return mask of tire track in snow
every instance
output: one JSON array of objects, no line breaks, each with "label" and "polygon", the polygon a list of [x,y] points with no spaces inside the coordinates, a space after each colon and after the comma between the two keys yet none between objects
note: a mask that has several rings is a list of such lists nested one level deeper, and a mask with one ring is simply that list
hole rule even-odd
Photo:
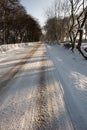
[{"label": "tire track in snow", "polygon": [[[33,129],[31,130],[73,130],[73,126],[68,114],[67,110],[66,109],[62,94],[60,91],[60,87],[59,84],[52,83],[52,85],[48,84],[47,77],[49,78],[48,74],[44,74],[47,72],[45,72],[45,68],[47,64],[45,61],[45,63],[43,62],[44,56],[43,54],[43,57],[40,70],[40,74],[39,85],[37,87],[36,93],[37,97],[36,101],[36,105],[34,112],[35,112],[34,115]],[[53,83],[54,82],[56,81],[51,79]],[[49,73],[48,71],[47,73]],[[55,78],[54,76],[53,78]],[[52,79],[52,76],[51,77]]]},{"label": "tire track in snow", "polygon": [[46,79],[45,74],[45,65],[43,59],[44,61],[44,54],[43,54],[41,66],[40,70],[40,74],[39,85],[37,86],[36,95],[39,95],[37,96],[36,105],[36,110],[35,125],[35,130],[45,130],[46,129],[47,130],[48,125],[48,121],[47,121],[49,114],[48,116],[47,107],[47,100],[46,96],[47,90],[46,81],[45,77]]}]

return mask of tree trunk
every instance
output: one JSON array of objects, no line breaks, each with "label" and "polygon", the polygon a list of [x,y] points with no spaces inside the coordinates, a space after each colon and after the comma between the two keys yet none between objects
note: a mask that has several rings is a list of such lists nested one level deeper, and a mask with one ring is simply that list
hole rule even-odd
[{"label": "tree trunk", "polygon": [[78,51],[80,49],[82,41],[83,31],[84,30],[80,30],[79,32],[79,36],[78,45]]},{"label": "tree trunk", "polygon": [[78,47],[77,45],[78,50],[85,59],[87,60],[87,58],[84,54],[81,49],[82,38],[83,34],[83,30],[80,30],[79,32],[79,36]]},{"label": "tree trunk", "polygon": [[5,45],[6,43],[6,36],[5,38],[6,31],[5,18],[5,11],[4,9],[3,18],[3,41]]},{"label": "tree trunk", "polygon": [[73,41],[72,44],[72,48],[71,49],[73,53],[74,51],[75,45],[75,41]]}]

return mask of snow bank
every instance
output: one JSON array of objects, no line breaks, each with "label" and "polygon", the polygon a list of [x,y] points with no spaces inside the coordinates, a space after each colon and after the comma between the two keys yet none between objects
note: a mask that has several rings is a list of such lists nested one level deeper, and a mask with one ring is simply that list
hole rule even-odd
[{"label": "snow bank", "polygon": [[[81,51],[82,51],[85,57],[87,57],[87,50],[86,52],[87,48],[87,43],[82,43],[81,47]],[[71,47],[69,47],[69,44],[72,44],[70,43],[64,43],[68,46],[65,46],[66,48],[71,49]],[[60,44],[63,48],[64,44],[63,43]],[[78,44],[79,43],[75,43],[76,47]],[[74,50],[76,50],[75,48]]]},{"label": "snow bank", "polygon": [[25,48],[29,46],[34,44],[36,42],[30,42],[28,43],[21,43],[11,44],[1,45],[0,48],[0,54],[3,53],[17,49],[21,48]]},{"label": "snow bank", "polygon": [[87,48],[87,46],[83,46],[82,45],[81,50],[84,54],[86,58],[87,56],[87,51],[84,50]]},{"label": "snow bank", "polygon": [[87,43],[82,43],[81,48],[82,53],[83,52],[86,57],[87,57],[87,50],[86,52],[87,48]]}]

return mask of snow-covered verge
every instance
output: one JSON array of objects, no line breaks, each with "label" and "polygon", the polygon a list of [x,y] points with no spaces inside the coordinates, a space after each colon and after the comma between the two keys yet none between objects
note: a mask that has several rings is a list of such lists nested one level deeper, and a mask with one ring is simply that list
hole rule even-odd
[{"label": "snow-covered verge", "polygon": [[[38,42],[28,42],[26,43],[22,43],[10,44],[0,45],[0,55],[7,52],[18,49],[23,48],[30,47],[28,46],[33,45]],[[39,41],[38,43],[40,43]]]},{"label": "snow-covered verge", "polygon": [[76,49],[74,53],[73,53],[69,50],[65,49],[64,47],[59,45],[53,46],[51,46],[47,45],[46,48],[48,53],[48,57],[52,60],[54,65],[56,77],[59,79],[60,83],[63,93],[65,101],[67,105],[67,107],[69,111],[74,124],[76,130],[87,130],[87,59],[86,61]]},{"label": "snow-covered verge", "polygon": [[28,46],[33,43],[17,43],[15,44],[11,44],[1,45],[0,48],[0,54],[3,53],[14,50],[15,49],[23,48]]},{"label": "snow-covered verge", "polygon": [[35,44],[35,42],[31,42],[29,43],[21,43],[15,44],[1,45],[0,48],[0,76],[1,78],[4,74],[8,73],[8,71],[12,69],[15,65],[17,63],[24,57],[25,57],[26,53],[27,53],[32,49],[34,44]]},{"label": "snow-covered verge", "polygon": [[20,49],[24,50],[24,48],[28,48],[36,43],[37,42],[28,42],[26,43],[20,43],[12,44],[0,45],[0,61],[3,61],[1,60],[8,58],[9,56],[10,58],[12,54],[17,53],[17,52],[19,49],[22,50]]}]

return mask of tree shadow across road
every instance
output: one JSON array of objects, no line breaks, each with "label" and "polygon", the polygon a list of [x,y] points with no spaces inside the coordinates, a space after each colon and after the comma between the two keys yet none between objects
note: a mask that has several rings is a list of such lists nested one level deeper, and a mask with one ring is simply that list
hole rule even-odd
[{"label": "tree shadow across road", "polygon": [[[66,130],[74,130],[70,127],[72,126],[70,122],[70,126],[68,122],[71,119],[68,119],[67,113],[65,107],[64,108],[63,98],[62,94],[60,92],[60,88],[58,80],[55,78],[57,85],[56,87],[55,82],[52,78],[53,77],[52,74],[53,74],[55,69],[54,66],[50,65],[48,65],[48,59],[44,56],[41,57],[41,59],[38,60],[38,56],[36,59],[28,61],[25,63],[23,63],[27,66],[30,66],[30,68],[23,67],[14,73],[15,71],[9,76],[7,74],[7,79],[4,78],[0,85],[0,89],[1,87],[2,89],[0,92],[0,102],[2,107],[3,100],[5,100],[6,96],[8,97],[8,102],[0,111],[0,122],[1,130],[4,128],[5,130],[6,126],[10,130],[11,126],[13,129],[17,128],[21,129],[21,123],[23,119],[24,125],[22,123],[22,129],[37,130],[61,130],[59,129]],[[34,65],[38,63],[36,62],[39,62],[40,63],[36,66]],[[17,123],[15,127],[15,121],[17,122]],[[24,65],[20,63],[20,65],[22,65],[23,66]],[[11,96],[11,99],[9,99],[10,98]],[[27,112],[27,116],[26,114]]]}]

